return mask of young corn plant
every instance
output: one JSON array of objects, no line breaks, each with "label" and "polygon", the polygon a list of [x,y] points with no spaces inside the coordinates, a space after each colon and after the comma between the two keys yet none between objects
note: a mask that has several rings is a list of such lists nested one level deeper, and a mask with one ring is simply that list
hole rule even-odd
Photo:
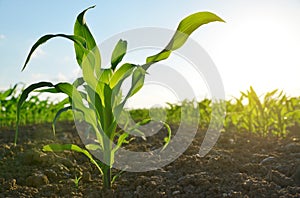
[{"label": "young corn plant", "polygon": [[[208,23],[218,21],[223,22],[223,20],[214,14],[209,12],[199,12],[191,15],[183,19],[178,26],[177,31],[163,50],[156,54],[147,58],[144,64],[140,65],[129,63],[120,64],[127,51],[127,42],[123,40],[119,40],[112,53],[110,68],[102,68],[100,52],[92,35],[84,19],[85,13],[94,6],[86,9],[78,15],[74,27],[73,35],[59,34],[48,34],[41,37],[32,47],[26,60],[22,70],[26,67],[33,53],[40,45],[53,38],[62,37],[73,42],[76,56],[77,62],[82,72],[82,77],[76,79],[73,83],[63,82],[56,84],[49,82],[40,82],[31,85],[24,90],[17,105],[17,124],[20,120],[20,112],[22,105],[28,97],[29,93],[35,90],[39,90],[40,92],[63,93],[67,95],[69,105],[59,110],[54,120],[54,124],[57,117],[63,112],[68,110],[72,110],[74,116],[81,119],[89,125],[90,131],[96,139],[94,143],[86,145],[85,149],[73,144],[50,144],[43,147],[43,151],[50,151],[59,152],[68,150],[82,153],[88,157],[91,162],[96,166],[102,175],[103,185],[104,188],[110,188],[112,183],[116,179],[112,177],[111,169],[114,162],[114,156],[116,152],[128,138],[130,131],[117,131],[118,121],[122,111],[127,100],[139,91],[143,87],[145,76],[149,67],[155,63],[166,59],[170,56],[171,52],[181,47],[192,33],[200,26]],[[122,84],[126,78],[131,78],[131,86],[128,92],[123,96],[121,89]],[[168,145],[171,137],[171,131],[169,126],[165,122],[161,123],[167,128],[168,136],[164,139],[165,143],[163,149]],[[99,161],[94,159],[92,153],[96,150],[101,153],[102,159]],[[138,126],[150,122],[152,119],[146,119],[136,125]],[[19,128],[17,126],[15,136],[15,144],[17,141]]]}]

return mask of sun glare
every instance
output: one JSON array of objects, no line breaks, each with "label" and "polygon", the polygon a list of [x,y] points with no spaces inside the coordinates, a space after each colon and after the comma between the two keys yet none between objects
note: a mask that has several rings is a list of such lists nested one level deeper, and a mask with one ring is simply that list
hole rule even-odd
[{"label": "sun glare", "polygon": [[282,89],[290,94],[295,95],[300,93],[299,83],[296,83],[300,72],[300,62],[297,54],[300,50],[300,37],[299,39],[300,30],[299,25],[294,23],[296,21],[291,19],[295,16],[289,15],[284,16],[271,12],[264,15],[255,14],[255,16],[248,15],[243,18],[234,18],[228,21],[224,28],[225,34],[220,38],[214,42],[211,54],[219,69],[224,82],[225,88],[227,93],[236,95],[240,91],[245,91],[251,84],[258,92],[263,93],[277,88]]}]

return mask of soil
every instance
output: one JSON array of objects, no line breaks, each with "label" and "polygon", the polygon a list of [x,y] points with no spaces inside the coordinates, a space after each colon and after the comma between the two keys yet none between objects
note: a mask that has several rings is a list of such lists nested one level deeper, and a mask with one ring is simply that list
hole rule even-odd
[{"label": "soil", "polygon": [[[300,197],[300,129],[294,128],[286,138],[270,137],[260,137],[254,134],[231,132],[222,133],[217,143],[211,151],[204,157],[199,156],[199,146],[203,139],[204,133],[198,132],[193,142],[185,153],[169,165],[157,170],[137,173],[131,172],[125,172],[115,182],[111,190],[103,190],[101,178],[97,169],[84,155],[72,152],[56,153],[42,152],[42,146],[51,143],[75,143],[81,145],[81,141],[72,122],[63,122],[58,124],[56,137],[53,136],[50,124],[33,125],[21,127],[17,146],[13,146],[14,130],[7,128],[0,128],[0,197],[153,197],[258,197]],[[143,141],[137,140],[130,147],[141,147]],[[74,182],[75,176],[82,177],[77,187]],[[149,149],[148,141],[144,149]]]}]

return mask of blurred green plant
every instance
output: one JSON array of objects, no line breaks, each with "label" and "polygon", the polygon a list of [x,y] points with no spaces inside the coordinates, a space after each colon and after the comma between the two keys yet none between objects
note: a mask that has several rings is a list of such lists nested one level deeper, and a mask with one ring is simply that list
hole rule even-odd
[{"label": "blurred green plant", "polygon": [[[20,125],[35,124],[47,122],[51,123],[57,111],[63,107],[64,103],[62,102],[55,103],[48,98],[44,99],[40,99],[39,96],[41,94],[36,94],[30,96],[24,103],[22,108],[26,110],[26,114],[21,114],[21,119],[19,123]],[[16,123],[16,119],[17,103],[21,95],[20,92],[24,91],[24,85],[19,83],[8,89],[4,91],[0,91],[0,127],[15,127]],[[59,118],[62,120],[69,120],[73,119],[72,114],[68,113]]]},{"label": "blurred green plant", "polygon": [[288,128],[294,125],[299,122],[300,112],[300,102],[299,98],[292,97],[288,97],[281,91],[280,93],[277,89],[267,93],[263,97],[259,97],[255,91],[252,87],[246,92],[241,92],[241,96],[239,98],[235,98],[233,103],[232,101],[227,101],[227,114],[226,118],[225,125],[226,130],[247,131],[247,132],[256,133],[262,136],[273,135],[284,137],[288,133]]}]

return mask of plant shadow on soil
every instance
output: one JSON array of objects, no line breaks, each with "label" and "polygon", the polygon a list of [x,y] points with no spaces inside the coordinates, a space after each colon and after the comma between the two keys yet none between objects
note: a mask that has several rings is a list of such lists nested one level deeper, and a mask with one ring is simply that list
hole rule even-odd
[{"label": "plant shadow on soil", "polygon": [[[186,152],[173,162],[158,170],[137,173],[126,172],[117,179],[111,190],[103,191],[101,177],[97,169],[88,160],[84,155],[72,152],[56,153],[45,153],[41,151],[42,146],[51,143],[73,143],[83,146],[72,122],[59,122],[57,128],[57,135],[53,136],[51,124],[30,125],[21,127],[17,146],[13,146],[14,134],[14,129],[0,128],[0,197],[280,197],[300,197],[300,128],[292,128],[291,133],[284,139],[273,137],[260,137],[254,134],[231,132],[222,133],[216,145],[205,157],[200,157],[198,153],[205,133],[199,131]],[[137,140],[127,147],[134,150],[149,149],[153,143],[159,145],[164,136],[152,138],[150,143]],[[74,182],[75,177],[82,176],[77,189]]]}]

